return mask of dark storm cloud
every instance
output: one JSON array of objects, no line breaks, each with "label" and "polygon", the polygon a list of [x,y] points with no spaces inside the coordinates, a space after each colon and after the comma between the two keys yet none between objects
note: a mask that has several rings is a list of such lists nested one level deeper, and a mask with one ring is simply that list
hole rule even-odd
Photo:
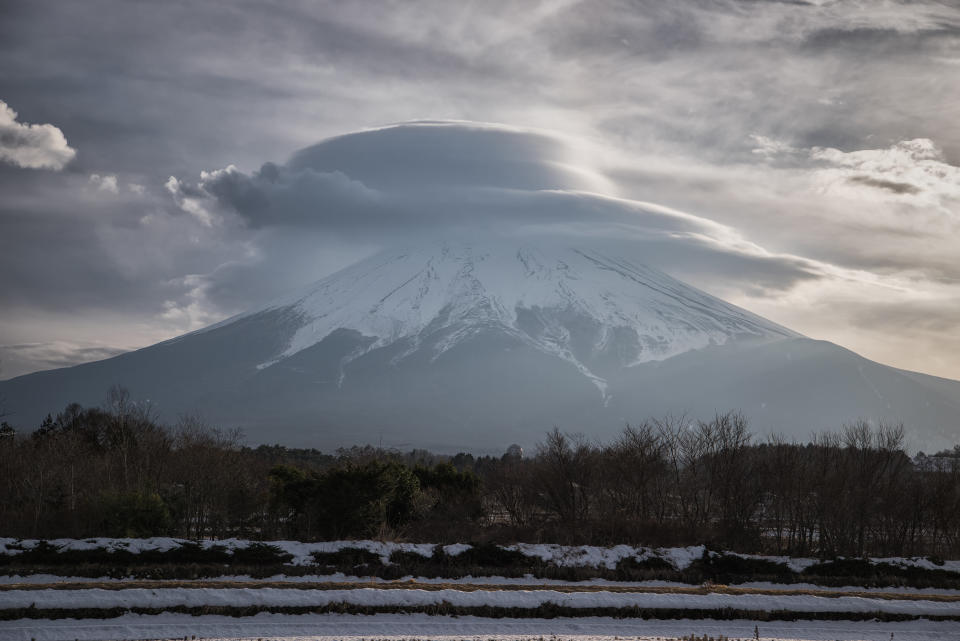
[{"label": "dark storm cloud", "polygon": [[191,192],[197,193],[200,197],[209,194],[221,205],[237,213],[253,228],[270,225],[330,223],[335,217],[350,220],[366,219],[373,224],[382,219],[371,212],[379,209],[379,193],[338,171],[319,172],[309,168],[297,170],[266,163],[256,172],[248,176],[233,168],[217,171],[202,180],[199,187],[180,187],[182,198],[196,197]]},{"label": "dark storm cloud", "polygon": [[3,285],[0,289],[0,305],[5,311],[34,309],[38,314],[61,314],[68,318],[71,312],[86,310],[157,314],[163,311],[165,301],[182,297],[190,288],[182,282],[185,273],[206,272],[236,253],[233,234],[228,228],[213,233],[171,214],[175,209],[167,193],[141,191],[139,184],[118,181],[114,175],[99,176],[97,181],[73,171],[41,175],[26,169],[0,171],[0,263]]},{"label": "dark storm cloud", "polygon": [[5,276],[0,292],[0,305],[6,307],[28,304],[64,311],[86,304],[93,306],[115,303],[135,296],[136,291],[127,286],[104,252],[97,236],[97,216],[102,220],[117,215],[109,203],[100,203],[95,213],[79,198],[85,181],[73,174],[40,179],[13,172],[0,172],[0,192],[16,195],[0,199],[0,272]]},{"label": "dark storm cloud", "polygon": [[[39,218],[31,212],[0,207],[0,270],[5,276],[0,302],[5,307],[24,304],[33,304],[45,309],[66,312],[79,306],[96,306],[117,304],[136,296],[136,288],[129,287],[110,261],[101,253],[95,229],[86,223],[75,221],[68,216]],[[57,226],[57,234],[50,234],[50,226]]]}]

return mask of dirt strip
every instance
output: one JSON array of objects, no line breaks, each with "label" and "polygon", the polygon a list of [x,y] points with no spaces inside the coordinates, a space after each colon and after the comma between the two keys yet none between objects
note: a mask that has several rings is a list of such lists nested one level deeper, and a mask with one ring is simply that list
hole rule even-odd
[{"label": "dirt strip", "polygon": [[217,615],[235,617],[250,617],[263,613],[296,615],[309,614],[338,614],[361,615],[392,614],[424,614],[432,616],[467,616],[494,619],[538,619],[600,617],[653,620],[692,619],[767,621],[912,621],[923,619],[934,621],[960,621],[960,615],[942,615],[884,612],[855,612],[771,610],[759,610],[724,607],[720,608],[652,608],[635,606],[582,608],[546,603],[534,607],[474,606],[458,606],[445,602],[426,605],[364,605],[337,603],[315,606],[233,606],[211,605],[197,606],[177,605],[162,607],[136,606],[121,606],[101,608],[14,608],[0,609],[0,621],[13,621],[27,619],[72,619],[76,620],[111,619],[129,614],[152,615],[175,613],[197,616]]},{"label": "dirt strip", "polygon": [[949,602],[960,602],[960,593],[954,595],[888,592],[846,591],[806,589],[749,588],[723,585],[711,585],[680,587],[555,584],[509,584],[425,583],[412,580],[385,582],[320,582],[286,581],[146,580],[129,581],[30,583],[0,584],[0,591],[67,590],[99,589],[106,590],[183,588],[192,589],[218,589],[223,588],[246,589],[268,588],[302,590],[330,590],[375,589],[383,590],[414,589],[427,591],[456,590],[465,592],[484,591],[549,591],[565,593],[590,593],[599,592],[653,594],[682,594],[699,595],[710,594],[796,596],[816,596],[826,598],[855,597],[885,600]]}]

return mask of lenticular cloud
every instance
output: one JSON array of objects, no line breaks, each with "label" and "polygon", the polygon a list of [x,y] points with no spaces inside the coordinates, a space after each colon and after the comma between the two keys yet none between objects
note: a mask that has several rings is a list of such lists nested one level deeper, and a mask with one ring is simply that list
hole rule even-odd
[{"label": "lenticular cloud", "polygon": [[413,122],[334,137],[297,151],[285,165],[268,162],[249,174],[234,166],[203,172],[197,183],[172,177],[167,185],[179,208],[209,225],[234,221],[252,229],[295,230],[360,235],[384,245],[477,228],[504,233],[590,237],[597,243],[630,241],[632,250],[645,262],[669,270],[693,271],[703,265],[776,287],[787,287],[796,281],[819,277],[820,269],[813,261],[771,253],[741,237],[736,230],[707,219],[653,204],[614,197],[604,176],[578,163],[572,143],[547,133],[479,123],[449,122]]}]

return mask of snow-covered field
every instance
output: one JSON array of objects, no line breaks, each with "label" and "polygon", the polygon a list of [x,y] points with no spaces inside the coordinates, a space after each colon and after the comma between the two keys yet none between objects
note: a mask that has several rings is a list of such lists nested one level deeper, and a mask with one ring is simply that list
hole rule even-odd
[{"label": "snow-covered field", "polygon": [[[439,549],[452,558],[471,549],[466,543],[445,546],[371,541],[341,541],[310,543],[284,541],[268,543],[289,555],[290,575],[279,574],[268,579],[226,575],[190,581],[145,581],[133,578],[79,578],[46,574],[0,576],[0,640],[189,638],[304,639],[494,639],[506,641],[557,637],[581,640],[674,638],[691,634],[751,638],[757,625],[762,639],[856,640],[861,641],[960,639],[960,589],[825,587],[808,584],[747,583],[736,586],[694,586],[670,581],[617,582],[606,578],[574,582],[533,577],[406,578],[398,580],[331,574],[298,575],[315,563],[312,554],[358,547],[377,555],[386,566],[397,549],[430,558]],[[615,569],[620,560],[660,558],[679,571],[704,556],[704,547],[668,548],[570,546],[519,544],[507,547],[543,563],[564,567]],[[100,550],[119,552],[171,551],[194,542],[168,538],[47,540],[47,551]],[[872,559],[871,562],[960,572],[960,561],[932,562],[926,559]],[[0,539],[0,554],[18,555],[42,545],[40,541]],[[797,573],[817,562],[813,559],[751,556],[785,565]],[[254,542],[234,539],[199,543],[205,550],[216,546],[231,553],[249,547]],[[739,616],[784,619],[780,621],[725,620]],[[643,620],[640,616],[689,617],[669,620]],[[910,619],[883,622],[874,617]]]},{"label": "snow-covered field", "polygon": [[[943,639],[960,638],[960,593],[941,595],[887,592],[875,595],[797,594],[769,588],[764,594],[725,594],[722,586],[694,594],[687,585],[686,593],[639,591],[610,591],[599,585],[589,592],[570,584],[568,592],[555,589],[498,589],[489,585],[423,589],[386,584],[381,587],[311,589],[262,587],[222,588],[186,587],[123,588],[121,583],[108,588],[54,589],[26,584],[0,591],[0,612],[17,608],[76,610],[93,618],[24,618],[0,622],[0,640],[181,638],[187,636],[230,638],[260,638],[264,635],[286,638],[344,637],[461,638],[477,636],[487,639],[500,635],[573,636],[586,639],[667,637],[695,633],[751,638],[754,625],[764,630],[763,639],[890,639]],[[474,616],[432,616],[408,611],[430,606],[517,608],[535,608],[546,604],[571,609],[636,608],[700,612],[715,612],[725,618],[736,612],[779,612],[782,618],[800,620],[765,622],[703,619],[655,620],[578,616],[537,619],[485,618]],[[312,608],[327,606],[399,607],[402,613],[356,614],[289,614],[268,611],[239,617],[208,614],[193,617],[187,612],[152,612],[169,608],[227,607],[232,608]],[[879,622],[872,615],[913,617],[911,621]],[[116,608],[123,613],[97,618],[90,610]],[[867,620],[827,621],[816,619],[825,615],[857,617]],[[135,614],[133,608],[150,608],[149,614]],[[922,617],[949,617],[954,620],[931,621]]]},{"label": "snow-covered field", "polygon": [[106,621],[75,621],[69,620],[0,622],[0,641],[39,641],[180,638],[195,636],[199,639],[264,639],[294,641],[333,641],[337,639],[382,639],[401,640],[428,639],[436,641],[531,641],[556,638],[583,641],[643,640],[656,641],[693,634],[752,639],[756,625],[763,640],[856,641],[944,641],[960,638],[960,627],[957,623],[922,620],[905,622],[787,621],[770,622],[697,620],[643,621],[593,617],[573,619],[487,619],[475,617],[439,617],[397,614],[366,616],[338,615],[296,615],[262,614],[242,619],[231,617],[165,614],[161,615],[127,615]]},{"label": "snow-covered field", "polygon": [[56,589],[14,590],[0,592],[0,609],[25,608],[123,608],[146,607],[157,608],[215,606],[242,607],[318,607],[340,604],[377,607],[400,606],[411,608],[445,604],[457,607],[537,608],[548,604],[575,609],[610,608],[644,608],[651,609],[785,611],[789,612],[890,613],[917,615],[960,616],[960,600],[893,599],[876,597],[775,594],[672,593],[591,591],[587,592],[563,592],[555,590],[439,589],[431,590],[384,587],[380,588],[330,589],[319,590],[263,587],[241,588],[143,588],[111,589],[93,588],[72,590]]},{"label": "snow-covered field", "polygon": [[[622,559],[633,558],[641,561],[653,558],[662,559],[678,570],[682,570],[704,555],[704,546],[666,548],[620,545],[610,547],[520,543],[503,547],[560,567],[590,567],[614,569]],[[378,555],[384,564],[389,564],[390,555],[397,551],[412,552],[427,558],[432,557],[438,545],[427,543],[410,543],[363,540],[308,542],[293,541],[271,541],[266,543],[292,556],[291,565],[302,566],[314,564],[313,554],[319,552],[336,552],[348,548],[362,549]],[[197,542],[167,537],[156,537],[143,539],[105,538],[47,540],[46,543],[59,551],[88,550],[125,551],[136,553],[147,551],[169,551]],[[871,558],[872,563],[885,563],[896,566],[960,572],[960,560],[948,560],[938,564],[924,557]],[[738,554],[744,558],[764,560],[782,564],[797,572],[817,563],[815,558]],[[0,538],[0,554],[15,555],[37,547],[42,541],[26,539]],[[214,541],[206,540],[198,543],[203,549],[222,548],[229,553],[239,549],[245,549],[260,542],[237,539],[224,539]],[[442,545],[445,555],[456,556],[472,548],[469,544]]]}]

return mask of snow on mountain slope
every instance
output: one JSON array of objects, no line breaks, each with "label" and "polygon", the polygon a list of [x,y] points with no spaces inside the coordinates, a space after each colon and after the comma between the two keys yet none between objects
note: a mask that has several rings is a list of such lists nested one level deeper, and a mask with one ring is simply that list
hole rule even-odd
[{"label": "snow on mountain slope", "polygon": [[795,333],[684,284],[654,269],[585,249],[486,240],[449,242],[382,252],[320,281],[306,292],[273,302],[266,310],[294,309],[304,322],[283,352],[258,367],[264,368],[320,342],[339,328],[353,330],[375,339],[346,359],[345,363],[376,349],[407,339],[407,348],[394,360],[400,360],[419,349],[426,335],[445,334],[442,340],[430,342],[433,358],[479,332],[497,329],[538,350],[570,362],[605,394],[607,382],[595,366],[598,355],[614,350],[620,367],[664,359],[694,349],[723,344],[734,338],[772,338],[795,337]]}]

